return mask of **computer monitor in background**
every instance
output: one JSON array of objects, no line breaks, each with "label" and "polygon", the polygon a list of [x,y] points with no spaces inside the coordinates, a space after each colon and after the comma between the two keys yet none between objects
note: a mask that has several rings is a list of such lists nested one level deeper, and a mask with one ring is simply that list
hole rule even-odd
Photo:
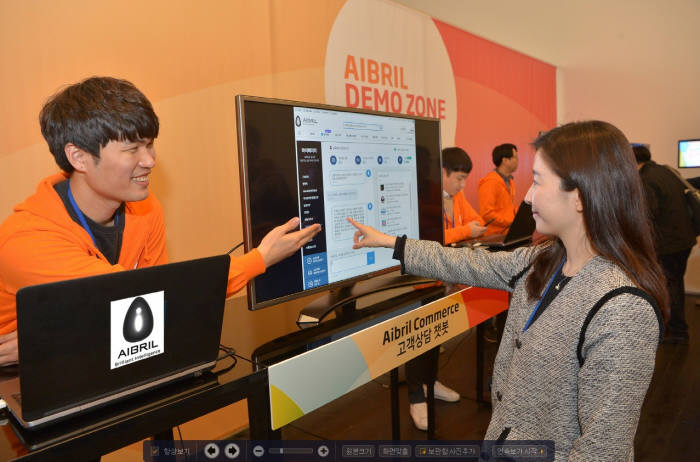
[{"label": "computer monitor in background", "polygon": [[695,168],[700,167],[700,139],[690,139],[686,140],[678,140],[678,168]]},{"label": "computer monitor in background", "polygon": [[392,235],[403,235],[442,242],[440,131],[439,120],[314,104],[238,95],[236,100],[238,120],[239,162],[245,250],[253,249],[271,229],[294,216],[300,216],[304,227],[320,222],[323,230],[295,255],[271,267],[248,284],[249,309],[255,310],[320,291],[347,286],[397,269],[398,262],[392,259],[392,249],[351,249],[355,229],[345,220],[348,216]]}]

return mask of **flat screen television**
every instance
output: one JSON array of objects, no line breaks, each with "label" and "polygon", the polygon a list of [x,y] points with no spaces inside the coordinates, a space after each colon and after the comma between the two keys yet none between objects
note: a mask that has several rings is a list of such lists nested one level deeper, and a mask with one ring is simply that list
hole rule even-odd
[{"label": "flat screen television", "polygon": [[392,235],[406,236],[443,242],[441,191],[440,120],[325,105],[239,95],[236,99],[239,163],[245,251],[255,248],[271,229],[295,216],[300,216],[302,228],[320,222],[323,230],[296,254],[273,266],[248,283],[248,308],[255,310],[321,291],[346,286],[398,269],[398,262],[392,258],[392,249],[352,249],[354,229],[346,220],[348,216]]},{"label": "flat screen television", "polygon": [[700,139],[678,140],[678,168],[695,168],[700,167]]}]

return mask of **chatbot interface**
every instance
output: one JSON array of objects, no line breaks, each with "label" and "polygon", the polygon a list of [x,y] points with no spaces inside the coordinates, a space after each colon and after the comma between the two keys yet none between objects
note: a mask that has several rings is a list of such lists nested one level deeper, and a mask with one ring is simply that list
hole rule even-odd
[{"label": "chatbot interface", "polygon": [[391,235],[404,235],[417,239],[419,233],[415,130],[415,121],[410,119],[310,108],[294,107],[294,115],[299,209],[301,213],[302,228],[319,222],[324,230],[302,248],[302,261],[305,290],[394,266],[391,249],[351,249],[355,229],[345,218],[349,217]]}]

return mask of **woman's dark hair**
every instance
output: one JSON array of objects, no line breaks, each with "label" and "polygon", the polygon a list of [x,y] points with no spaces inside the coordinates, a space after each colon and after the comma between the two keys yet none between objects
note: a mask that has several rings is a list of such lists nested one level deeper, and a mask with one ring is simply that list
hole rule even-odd
[{"label": "woman's dark hair", "polygon": [[72,143],[99,159],[99,150],[112,140],[133,142],[148,138],[156,139],[159,129],[159,121],[149,100],[130,82],[110,77],[91,77],[81,82],[68,86],[54,95],[46,102],[39,115],[41,131],[58,166],[66,172],[71,173],[74,169],[66,157],[65,152],[65,144]]},{"label": "woman's dark hair", "polygon": [[449,174],[456,171],[469,174],[473,167],[472,162],[466,151],[458,147],[450,147],[442,150],[442,167],[446,169]]},{"label": "woman's dark hair", "polygon": [[[565,191],[578,190],[583,208],[583,220],[587,236],[595,252],[613,262],[624,271],[633,282],[655,299],[667,318],[667,295],[663,273],[656,256],[653,243],[653,233],[648,218],[642,185],[630,145],[623,133],[611,124],[599,121],[585,121],[567,124],[540,135],[533,143],[534,148],[539,151],[542,159],[561,179],[561,189]],[[559,238],[551,238],[551,245],[547,246],[534,258],[533,269],[526,281],[528,295],[532,300],[540,297],[545,285],[565,256],[565,248]]]}]

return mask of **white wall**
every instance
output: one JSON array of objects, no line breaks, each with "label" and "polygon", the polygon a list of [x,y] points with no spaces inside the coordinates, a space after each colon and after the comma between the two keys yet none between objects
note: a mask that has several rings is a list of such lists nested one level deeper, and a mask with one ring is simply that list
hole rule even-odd
[{"label": "white wall", "polygon": [[[526,2],[519,0],[394,0],[465,30],[557,66],[557,87],[558,121],[562,123],[574,120],[599,119],[608,121],[619,127],[631,141],[649,143],[653,157],[658,162],[676,166],[677,139],[700,138],[700,0],[590,0],[584,1],[538,0]],[[700,293],[700,249],[695,246],[686,275],[687,292]],[[700,169],[683,170],[685,177],[700,176]]]}]

